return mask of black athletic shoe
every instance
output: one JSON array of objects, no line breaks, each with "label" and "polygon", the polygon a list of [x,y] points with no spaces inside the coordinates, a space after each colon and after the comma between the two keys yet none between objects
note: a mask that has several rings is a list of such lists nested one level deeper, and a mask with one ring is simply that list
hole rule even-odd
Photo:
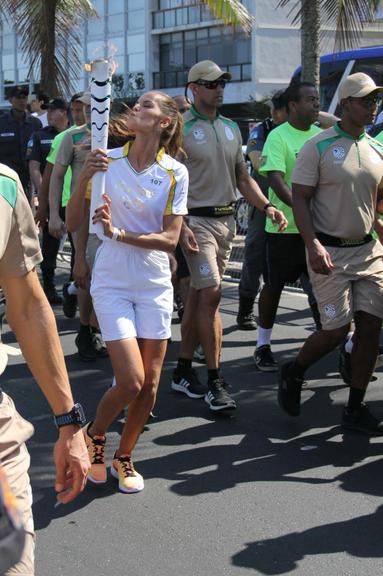
[{"label": "black athletic shoe", "polygon": [[62,303],[62,299],[55,287],[56,286],[47,286],[49,287],[44,287],[44,291],[46,296],[49,303],[53,305],[58,305]]},{"label": "black athletic shoe", "polygon": [[207,390],[205,386],[200,382],[194,368],[189,369],[182,370],[176,369],[173,372],[173,376],[171,386],[172,390],[186,394],[190,398],[196,399],[203,398],[205,395]]},{"label": "black athletic shoe", "polygon": [[75,343],[78,349],[78,353],[81,360],[85,362],[89,362],[97,360],[97,354],[94,346],[93,335],[90,328],[88,326],[88,330],[81,328],[75,339]]},{"label": "black athletic shoe", "polygon": [[278,365],[273,356],[270,345],[264,345],[256,348],[253,355],[255,363],[257,367],[260,371],[270,372],[274,372],[278,370]]},{"label": "black athletic shoe", "polygon": [[93,344],[97,357],[102,358],[108,357],[108,351],[100,331],[96,329],[92,328],[91,328],[93,343]]},{"label": "black athletic shoe", "polygon": [[343,380],[346,384],[350,385],[352,372],[351,367],[351,354],[347,352],[345,348],[346,340],[340,347],[339,353],[338,368],[340,374]]},{"label": "black athletic shoe", "polygon": [[238,329],[243,330],[256,330],[257,326],[255,315],[251,312],[245,314],[239,313],[238,314],[236,319],[237,323]]},{"label": "black athletic shoe", "polygon": [[383,436],[383,422],[379,420],[371,414],[368,408],[365,404],[362,404],[360,408],[350,413],[346,407],[344,410],[342,417],[341,427],[344,429],[356,431],[371,436]]},{"label": "black athletic shoe", "polygon": [[281,368],[278,392],[278,402],[281,408],[288,414],[292,416],[298,416],[300,413],[300,406],[301,390],[304,383],[303,378],[293,377],[288,375],[288,370],[292,363],[284,364]]},{"label": "black athletic shoe", "polygon": [[225,410],[236,410],[236,403],[234,399],[230,396],[226,389],[226,385],[222,377],[213,380],[208,382],[208,391],[205,397],[205,402],[209,404],[210,410],[215,412]]},{"label": "black athletic shoe", "polygon": [[68,288],[71,283],[72,282],[68,282],[63,285],[63,311],[64,315],[68,318],[74,318],[76,314],[77,306],[77,295],[72,295],[68,293]]}]

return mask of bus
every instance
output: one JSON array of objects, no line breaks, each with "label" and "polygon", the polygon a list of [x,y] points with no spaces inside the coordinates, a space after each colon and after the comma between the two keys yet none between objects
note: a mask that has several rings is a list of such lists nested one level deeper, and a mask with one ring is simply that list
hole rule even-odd
[{"label": "bus", "polygon": [[[364,72],[373,78],[377,85],[383,86],[383,45],[350,50],[324,55],[320,57],[320,86],[321,110],[327,111],[333,114],[336,114],[338,103],[338,87],[341,81],[349,75],[358,72]],[[300,75],[301,66],[294,71],[293,77]]]}]

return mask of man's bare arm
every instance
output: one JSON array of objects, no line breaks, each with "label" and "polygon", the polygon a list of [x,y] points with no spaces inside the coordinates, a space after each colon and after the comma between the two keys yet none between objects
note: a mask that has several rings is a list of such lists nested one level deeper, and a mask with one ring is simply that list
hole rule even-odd
[{"label": "man's bare arm", "polygon": [[286,183],[284,179],[284,173],[279,171],[271,171],[267,173],[268,181],[269,185],[282,202],[289,206],[292,206],[292,194],[290,189]]},{"label": "man's bare arm", "polygon": [[[241,193],[248,201],[252,205],[262,210],[269,204],[269,200],[265,197],[257,183],[250,176],[244,162],[243,162],[236,165],[236,181],[237,187]],[[275,208],[274,206],[270,205],[265,212],[267,217],[271,219],[274,224],[279,224],[279,231],[283,231],[287,225],[287,221],[282,212]]]},{"label": "man's bare arm", "polygon": [[29,172],[32,183],[34,186],[38,194],[40,194],[41,183],[42,179],[40,168],[40,162],[36,160],[29,160]]},{"label": "man's bare arm", "polygon": [[59,239],[65,232],[65,225],[61,219],[59,214],[61,205],[62,195],[65,175],[68,166],[64,166],[57,162],[56,162],[53,168],[50,180],[49,191],[49,233]]},{"label": "man's bare arm", "polygon": [[[57,415],[69,412],[73,406],[73,400],[53,312],[43,292],[35,270],[23,276],[11,278],[0,278],[0,283],[4,291],[7,305],[7,318],[16,336],[28,365],[53,411]],[[85,488],[87,472],[89,468],[89,460],[82,433],[77,425],[60,427],[59,438],[55,445],[54,454],[56,469],[56,478],[55,487],[58,494],[58,500],[64,504],[72,500]]]},{"label": "man's bare arm", "polygon": [[305,243],[309,258],[310,264],[314,272],[327,275],[331,272],[333,266],[330,255],[317,238],[313,223],[311,208],[311,200],[315,193],[314,187],[293,183],[292,190],[292,196],[293,200],[292,205],[295,222],[300,233]]}]

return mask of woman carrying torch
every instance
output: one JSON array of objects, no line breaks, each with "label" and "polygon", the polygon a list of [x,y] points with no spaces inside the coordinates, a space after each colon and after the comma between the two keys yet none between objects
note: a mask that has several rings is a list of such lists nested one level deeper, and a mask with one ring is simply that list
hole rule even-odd
[{"label": "woman carrying torch", "polygon": [[92,215],[93,223],[101,223],[103,231],[92,274],[91,290],[94,306],[109,353],[117,384],[106,392],[99,403],[95,418],[83,429],[92,465],[88,479],[96,483],[106,483],[107,475],[104,453],[107,429],[126,405],[130,406],[120,442],[113,459],[111,473],[118,481],[121,492],[137,492],[144,488],[144,480],[133,466],[132,452],[154,404],[170,330],[171,317],[173,308],[173,293],[167,252],[172,252],[177,244],[186,207],[188,184],[187,168],[174,159],[180,149],[182,130],[182,119],[172,98],[161,92],[148,92],[140,97],[137,103],[130,112],[111,121],[110,135],[119,138],[124,137],[125,145],[107,152],[97,149],[90,153],[67,210],[67,225],[70,230],[76,229],[82,218],[88,182],[97,171],[106,171],[105,190],[102,203]]}]

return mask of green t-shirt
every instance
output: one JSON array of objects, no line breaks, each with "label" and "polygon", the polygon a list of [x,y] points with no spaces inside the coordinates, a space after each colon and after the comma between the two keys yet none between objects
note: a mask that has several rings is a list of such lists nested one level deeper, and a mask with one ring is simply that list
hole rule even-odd
[{"label": "green t-shirt", "polygon": [[[78,127],[76,126],[72,126],[56,135],[52,142],[50,151],[47,157],[47,162],[54,165],[56,161],[61,142],[64,137],[66,133]],[[68,203],[70,196],[72,172],[70,165],[67,169],[64,179],[62,198],[62,206],[65,207]]]},{"label": "green t-shirt", "polygon": [[[262,176],[267,176],[267,172],[278,171],[283,173],[286,184],[291,190],[291,179],[297,156],[301,148],[306,141],[321,131],[319,127],[312,125],[309,130],[305,131],[294,128],[289,122],[285,123],[275,128],[268,136],[262,152],[262,160],[259,172]],[[277,206],[284,214],[288,221],[288,225],[284,233],[299,233],[294,220],[292,208],[286,205],[277,195],[272,188],[269,188],[269,200]],[[278,226],[272,224],[271,219],[266,219],[265,231],[272,233],[278,233]]]},{"label": "green t-shirt", "polygon": [[382,144],[383,142],[383,129],[380,133],[375,136],[374,135],[374,139],[375,139],[381,142]]}]

